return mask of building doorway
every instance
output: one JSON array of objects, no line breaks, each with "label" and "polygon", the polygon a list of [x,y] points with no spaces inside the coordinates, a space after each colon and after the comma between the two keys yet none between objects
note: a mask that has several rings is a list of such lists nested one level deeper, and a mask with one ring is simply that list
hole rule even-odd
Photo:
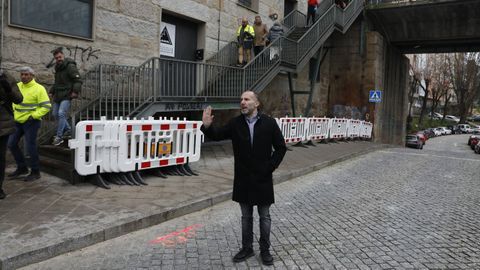
[{"label": "building doorway", "polygon": [[294,10],[296,9],[297,5],[297,0],[284,0],[284,17]]}]

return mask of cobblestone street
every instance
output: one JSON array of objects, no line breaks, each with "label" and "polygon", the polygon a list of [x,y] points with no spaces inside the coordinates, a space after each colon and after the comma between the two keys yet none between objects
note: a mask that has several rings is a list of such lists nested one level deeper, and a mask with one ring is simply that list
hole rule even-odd
[{"label": "cobblestone street", "polygon": [[[256,254],[245,262],[234,264],[231,257],[239,250],[241,244],[240,223],[240,210],[236,203],[228,202],[136,232],[23,268],[26,269],[258,269],[262,268],[279,269],[480,269],[480,178],[479,174],[480,156],[473,153],[466,144],[468,135],[456,135],[429,140],[423,150],[396,148],[374,152],[312,173],[275,186],[276,204],[271,208],[272,222],[272,252],[275,262],[274,267],[264,267],[259,257],[258,244],[254,244]],[[258,226],[255,226],[255,234],[258,239]]]}]

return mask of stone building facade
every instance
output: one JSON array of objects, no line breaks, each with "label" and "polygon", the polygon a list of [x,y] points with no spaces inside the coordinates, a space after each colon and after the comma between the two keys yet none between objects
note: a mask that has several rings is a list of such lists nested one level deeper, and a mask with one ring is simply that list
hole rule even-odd
[{"label": "stone building facade", "polygon": [[[63,47],[67,57],[74,58],[83,72],[93,68],[100,63],[122,65],[138,65],[151,57],[156,57],[160,55],[162,23],[166,17],[185,26],[197,37],[192,40],[177,40],[177,42],[194,43],[193,51],[184,54],[189,54],[184,60],[194,60],[195,49],[204,50],[203,62],[210,57],[229,42],[235,39],[235,32],[239,24],[239,19],[244,16],[252,22],[255,15],[260,15],[265,23],[270,27],[274,21],[268,16],[277,14],[278,19],[283,18],[285,10],[285,3],[292,0],[176,0],[92,0],[82,2],[91,2],[93,7],[92,30],[92,38],[79,38],[46,31],[36,31],[11,22],[11,9],[9,1],[5,1],[3,13],[5,23],[2,30],[3,40],[3,45],[1,49],[2,59],[2,68],[8,71],[12,71],[21,66],[32,66],[38,73],[37,77],[40,82],[50,84],[53,79],[53,69],[46,66],[52,61],[51,51],[58,47]],[[293,7],[306,11],[306,1],[298,1]],[[58,0],[44,0],[51,1],[53,5]],[[67,0],[72,3],[76,0]]]}]

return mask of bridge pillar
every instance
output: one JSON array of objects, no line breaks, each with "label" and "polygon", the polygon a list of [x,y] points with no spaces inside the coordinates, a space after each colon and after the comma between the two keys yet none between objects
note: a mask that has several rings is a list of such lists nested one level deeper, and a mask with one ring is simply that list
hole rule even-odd
[{"label": "bridge pillar", "polygon": [[408,113],[408,74],[409,62],[407,58],[391,45],[385,43],[385,49],[383,83],[382,91],[383,89],[383,98],[382,102],[375,105],[374,133],[376,141],[384,143],[404,145],[406,134],[406,120]]},{"label": "bridge pillar", "polygon": [[[330,75],[328,97],[328,106],[329,116],[365,119],[374,123],[374,141],[391,144],[403,144],[406,130],[408,73],[408,62],[407,58],[390,45],[386,41],[378,32],[368,31],[364,21],[360,17],[345,34],[335,33],[329,41],[332,46],[330,58]],[[369,103],[369,90],[381,90],[383,95],[381,103]]]}]

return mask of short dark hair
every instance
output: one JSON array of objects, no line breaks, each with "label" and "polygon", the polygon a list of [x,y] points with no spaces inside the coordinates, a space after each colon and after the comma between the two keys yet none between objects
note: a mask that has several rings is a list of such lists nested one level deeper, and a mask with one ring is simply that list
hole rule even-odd
[{"label": "short dark hair", "polygon": [[59,53],[64,54],[63,51],[63,47],[59,47],[55,49],[52,51],[52,53],[54,56],[58,54]]}]

